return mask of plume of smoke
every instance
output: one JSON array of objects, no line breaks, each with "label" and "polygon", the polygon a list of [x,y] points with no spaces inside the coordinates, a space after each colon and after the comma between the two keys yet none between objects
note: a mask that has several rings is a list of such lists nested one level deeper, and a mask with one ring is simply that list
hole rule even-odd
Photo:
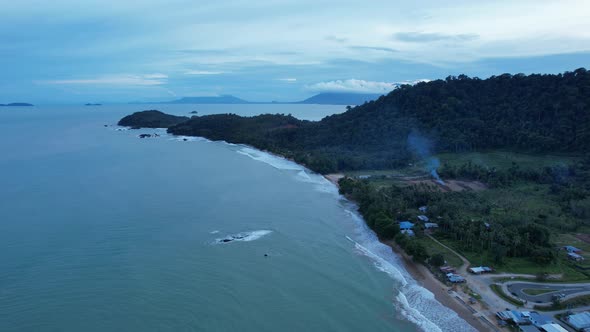
[{"label": "plume of smoke", "polygon": [[435,180],[441,184],[444,184],[444,182],[440,177],[437,172],[437,170],[440,166],[440,162],[438,158],[434,157],[432,154],[433,145],[430,139],[421,134],[416,130],[412,130],[408,136],[407,141],[408,146],[409,150],[416,154],[418,157],[426,162],[426,166],[428,171]]}]

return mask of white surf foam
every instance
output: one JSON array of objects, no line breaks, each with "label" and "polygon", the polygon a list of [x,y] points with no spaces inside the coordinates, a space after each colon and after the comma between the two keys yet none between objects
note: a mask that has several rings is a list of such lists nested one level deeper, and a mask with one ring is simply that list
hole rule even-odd
[{"label": "white surf foam", "polygon": [[292,172],[296,180],[303,182],[314,184],[314,188],[318,191],[338,195],[338,189],[326,179],[322,176],[314,173],[302,166],[292,161],[279,156],[251,148],[246,146],[236,151],[238,153],[249,157],[253,159],[267,164],[279,170],[287,172]]},{"label": "white surf foam", "polygon": [[[347,237],[354,245],[356,251],[372,260],[377,269],[384,272],[392,278],[398,286],[394,299],[397,311],[408,320],[414,323],[422,330],[426,332],[435,331],[445,332],[449,331],[472,332],[476,330],[462,319],[453,311],[447,308],[437,301],[432,293],[419,285],[405,269],[398,256],[393,253],[390,247],[380,242],[374,232],[370,230],[362,218],[358,213],[345,209],[355,224],[355,234],[351,237]],[[346,203],[352,208],[355,206],[351,203]]]},{"label": "white surf foam", "polygon": [[220,232],[218,230],[214,230],[209,233],[211,234],[216,234]]},{"label": "white surf foam", "polygon": [[236,152],[249,157],[255,160],[263,162],[277,169],[284,170],[292,170],[303,171],[304,167],[297,164],[284,158],[277,156],[258,150],[248,147],[244,147]]},{"label": "white surf foam", "polygon": [[174,141],[189,142],[211,142],[211,141],[203,137],[185,136],[172,136],[171,135],[170,140]]},{"label": "white surf foam", "polygon": [[256,231],[237,233],[238,234],[229,235],[225,237],[216,239],[215,243],[221,244],[225,244],[238,241],[241,242],[248,242],[252,241],[257,240],[273,232],[269,230],[256,230]]}]

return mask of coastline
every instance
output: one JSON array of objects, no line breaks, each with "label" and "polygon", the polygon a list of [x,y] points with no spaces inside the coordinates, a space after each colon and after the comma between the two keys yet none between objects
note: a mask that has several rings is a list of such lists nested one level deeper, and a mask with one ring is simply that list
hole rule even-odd
[{"label": "coastline", "polygon": [[[424,265],[414,262],[393,240],[385,241],[379,240],[384,244],[390,247],[394,254],[400,257],[407,272],[423,287],[432,293],[437,301],[454,312],[462,319],[475,329],[479,331],[493,331],[489,326],[484,323],[467,308],[454,297],[455,293],[451,294],[447,291],[451,288],[439,281]],[[345,175],[341,173],[325,174],[325,178],[337,187],[339,187],[338,183]]]},{"label": "coastline", "polygon": [[446,307],[452,310],[461,318],[478,331],[493,331],[490,327],[485,324],[476,316],[462,304],[451,295],[448,291],[450,287],[442,283],[423,265],[415,262],[392,240],[388,241],[380,241],[389,246],[395,254],[399,256],[403,263],[404,267],[412,277],[415,280],[423,287],[432,293],[437,301]]},{"label": "coastline", "polygon": [[[379,241],[391,248],[392,252],[402,258],[404,267],[416,282],[429,291],[434,294],[435,299],[444,306],[455,312],[458,316],[466,322],[472,327],[478,331],[493,331],[465,307],[461,304],[447,292],[448,287],[436,279],[432,274],[424,265],[413,262],[411,258],[400,248],[392,241]],[[338,181],[346,176],[341,173],[323,174],[317,173],[339,189]],[[256,147],[245,144],[241,144],[243,145],[273,156],[290,161],[307,169],[306,165],[297,163],[293,160],[276,153],[266,150],[262,150]],[[171,136],[179,136],[177,135],[171,134]]]}]

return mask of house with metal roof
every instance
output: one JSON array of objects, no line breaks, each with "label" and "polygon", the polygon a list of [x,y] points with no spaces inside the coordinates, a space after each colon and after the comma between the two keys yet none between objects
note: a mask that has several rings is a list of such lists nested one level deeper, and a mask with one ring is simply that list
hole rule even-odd
[{"label": "house with metal roof", "polygon": [[557,324],[553,323],[551,324],[546,324],[541,326],[540,328],[542,331],[549,332],[568,332],[568,330]]},{"label": "house with metal roof", "polygon": [[427,216],[423,215],[418,215],[417,217],[420,221],[424,222],[428,222],[429,220],[429,218]]},{"label": "house with metal roof", "polygon": [[544,325],[553,324],[554,322],[551,317],[541,314],[537,312],[530,312],[529,319],[534,326],[540,327]]},{"label": "house with metal roof", "polygon": [[573,246],[567,245],[569,246],[564,246],[563,249],[565,250],[569,253],[576,253],[578,254],[582,252],[582,250]]},{"label": "house with metal roof", "polygon": [[576,261],[582,261],[586,259],[582,256],[576,253],[572,252],[568,252],[567,256],[568,256],[569,259]]},{"label": "house with metal roof", "polygon": [[577,330],[582,330],[588,328],[590,328],[590,312],[586,311],[581,313],[569,315],[566,318],[567,323]]},{"label": "house with metal roof", "polygon": [[424,224],[424,226],[426,229],[430,229],[437,228],[439,227],[437,223],[430,223],[428,222]]},{"label": "house with metal roof", "polygon": [[408,221],[400,221],[399,224],[400,230],[409,230],[413,228],[414,226],[414,224]]}]

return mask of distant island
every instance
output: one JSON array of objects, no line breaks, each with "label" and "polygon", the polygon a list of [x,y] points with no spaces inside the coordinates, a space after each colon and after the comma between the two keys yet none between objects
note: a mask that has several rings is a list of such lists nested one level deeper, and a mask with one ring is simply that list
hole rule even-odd
[{"label": "distant island", "polygon": [[32,104],[28,103],[16,102],[18,103],[1,104],[0,103],[0,107],[26,107],[35,106]]},{"label": "distant island", "polygon": [[295,104],[315,104],[338,105],[361,105],[367,102],[378,99],[382,95],[376,94],[345,93],[321,93],[299,102],[295,102]]},{"label": "distant island", "polygon": [[220,96],[216,96],[196,97],[186,97],[179,99],[165,102],[161,102],[161,104],[247,104],[251,102],[249,102],[234,96],[230,95],[224,95]]},{"label": "distant island", "polygon": [[119,126],[124,126],[144,128],[167,128],[184,122],[190,119],[188,117],[180,116],[169,115],[159,111],[155,110],[146,110],[146,111],[135,113],[131,115],[125,117],[121,119],[118,123]]},{"label": "distant island", "polygon": [[[320,93],[302,101],[288,102],[281,102],[277,101],[265,102],[247,101],[243,99],[230,95],[199,97],[184,97],[180,99],[155,103],[158,104],[310,104],[333,105],[361,105],[367,102],[378,99],[381,95],[377,94],[349,93]],[[135,105],[141,102],[134,102]]]},{"label": "distant island", "polygon": [[102,104],[98,103],[87,103],[83,105],[87,106],[102,106]]}]

